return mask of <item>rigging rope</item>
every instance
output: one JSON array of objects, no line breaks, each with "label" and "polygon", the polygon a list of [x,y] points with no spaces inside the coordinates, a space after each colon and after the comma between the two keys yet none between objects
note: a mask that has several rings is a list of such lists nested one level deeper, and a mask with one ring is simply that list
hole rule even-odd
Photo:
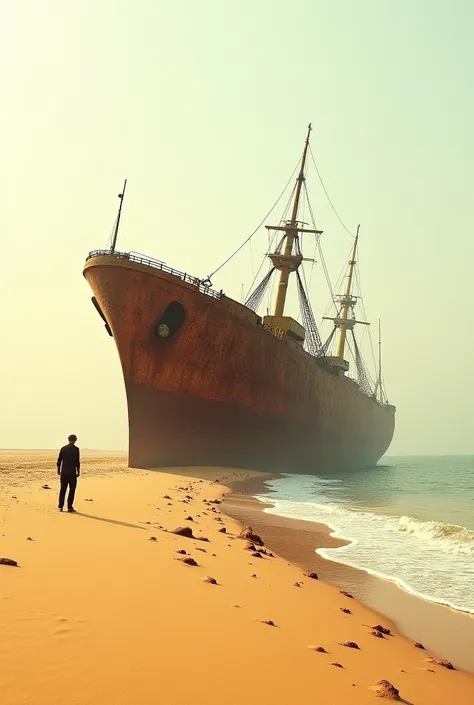
[{"label": "rigging rope", "polygon": [[281,199],[289,185],[299,165],[301,160],[299,160],[280,195],[271,208],[255,229],[237,249],[218,267],[207,277],[210,279],[221,269],[247,244],[260,228],[268,217],[273,211]]},{"label": "rigging rope", "polygon": [[315,246],[314,253],[312,260],[311,267],[309,283],[309,287],[311,287],[312,279],[313,278],[314,266],[316,262],[317,246],[317,242],[315,242]]},{"label": "rigging rope", "polygon": [[[335,297],[324,256],[321,245],[320,240],[320,236],[316,234],[316,245],[318,250],[321,263],[326,278],[327,284],[330,292],[332,303],[337,311],[337,307],[335,301]],[[306,182],[303,182],[304,190],[307,202],[312,223],[314,229],[317,229],[312,207],[307,188]]]},{"label": "rigging rope", "polygon": [[115,231],[117,226],[118,214],[117,214],[114,221],[112,229],[109,236],[107,245],[107,249],[111,249],[113,241]]},{"label": "rigging rope", "polygon": [[[359,293],[359,298],[361,305],[364,318],[367,322],[367,317],[365,307],[364,300],[361,294],[362,289],[361,287],[360,274],[360,270],[357,262],[355,270],[357,288]],[[377,365],[374,347],[370,326],[368,326],[368,333],[371,351],[373,365],[375,370],[377,371]]]},{"label": "rigging rope", "polygon": [[355,353],[355,360],[357,369],[359,386],[362,392],[368,396],[372,396],[373,392],[361,354],[354,334],[354,330],[351,330]]},{"label": "rigging rope", "polygon": [[[295,247],[297,254],[300,254],[303,258],[303,254],[302,249],[300,243],[300,239],[298,235],[297,235],[295,239],[296,243]],[[306,278],[306,273],[303,265],[301,268],[303,273],[303,277],[305,289],[305,292],[307,292],[308,302],[309,300],[309,290]],[[314,316],[311,309],[311,314],[314,320]],[[319,336],[319,331],[318,333],[318,338]],[[321,344],[321,340],[319,338],[320,342]]]},{"label": "rigging rope", "polygon": [[355,240],[355,235],[350,231],[342,220],[337,211],[328,193],[320,173],[316,163],[315,158],[312,151],[311,145],[309,145],[309,150],[312,158],[313,164],[315,168],[322,187],[330,205],[336,216],[343,227]]},{"label": "rigging rope", "polygon": [[296,272],[298,287],[298,292],[302,317],[303,321],[303,325],[306,331],[306,335],[304,347],[309,353],[315,357],[323,356],[322,345],[317,326],[311,307],[304,288],[303,283],[298,270]]},{"label": "rigging rope", "polygon": [[324,355],[327,355],[328,352],[336,331],[336,326],[334,326],[329,336],[324,344],[322,348]]},{"label": "rigging rope", "polygon": [[[335,284],[334,290],[343,290],[343,283],[348,269],[348,265],[347,260],[351,260],[352,246],[345,261],[342,267]],[[335,298],[329,300],[325,309],[324,310],[324,315],[328,315],[332,305],[334,305],[337,314],[339,310],[337,306],[337,302]]]},{"label": "rigging rope", "polygon": [[[247,294],[247,298],[249,298],[256,280],[259,275],[263,265],[265,263],[267,256],[265,255],[262,260],[258,270],[254,277],[250,286]],[[280,253],[282,245],[284,240],[284,236],[283,236],[277,246],[276,251],[278,253]],[[271,241],[269,251],[271,246],[272,245],[278,231],[274,231],[274,234]]]},{"label": "rigging rope", "polygon": [[271,277],[276,268],[272,267],[246,301],[244,305],[256,312],[264,296],[270,282]]}]

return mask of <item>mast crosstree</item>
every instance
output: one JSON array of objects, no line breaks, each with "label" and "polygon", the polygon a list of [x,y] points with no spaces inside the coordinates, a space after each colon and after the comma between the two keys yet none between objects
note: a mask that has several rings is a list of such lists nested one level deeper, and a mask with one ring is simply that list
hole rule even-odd
[{"label": "mast crosstree", "polygon": [[[302,345],[315,357],[322,358],[335,374],[346,374],[349,370],[349,362],[345,357],[349,333],[352,341],[359,383],[365,394],[372,395],[372,389],[354,333],[355,324],[370,325],[366,321],[357,321],[354,312],[358,297],[353,294],[360,226],[358,226],[349,262],[349,268],[345,290],[343,294],[333,299],[338,306],[336,317],[322,317],[333,321],[334,327],[329,338],[323,346],[305,287],[298,270],[305,259],[301,250],[300,233],[310,233],[319,237],[323,231],[315,228],[307,228],[305,223],[298,219],[302,192],[307,193],[305,171],[310,142],[311,124],[309,124],[291,206],[291,217],[279,226],[265,225],[267,230],[283,232],[283,236],[274,252],[268,255],[273,266],[247,300],[245,304],[256,311],[267,288],[274,271],[279,270],[280,274],[273,315],[268,315],[263,318],[264,324],[279,336],[290,338]],[[304,327],[291,317],[285,314],[285,306],[287,295],[289,278],[292,273],[296,274],[301,311]],[[332,341],[338,331],[336,351],[334,355],[327,355]]]},{"label": "mast crosstree", "polygon": [[[357,297],[352,294],[359,237],[359,225],[349,263],[349,270],[345,292],[335,300],[339,305],[337,315],[329,319],[333,321],[334,328],[328,341],[323,345],[303,281],[298,270],[305,259],[301,250],[300,233],[310,233],[319,237],[323,231],[315,228],[307,228],[305,223],[298,219],[303,188],[307,198],[305,171],[311,132],[311,124],[309,124],[291,205],[291,217],[278,226],[265,225],[267,230],[280,231],[283,235],[274,252],[268,255],[273,265],[244,304],[256,311],[263,297],[275,270],[279,270],[280,274],[273,315],[266,315],[263,319],[264,325],[280,337],[289,338],[305,347],[313,356],[323,359],[325,365],[330,367],[334,374],[343,374],[349,371],[349,362],[344,359],[348,333],[352,334],[358,374],[365,392],[371,396],[372,392],[354,335],[353,329],[356,323],[369,324],[355,319],[354,313]],[[296,274],[301,313],[304,326],[293,318],[285,314],[285,306],[287,295],[289,278],[292,273]],[[339,333],[336,354],[332,356],[327,355],[332,340],[337,330]],[[312,216],[311,205],[308,200],[310,211]]]},{"label": "mast crosstree", "polygon": [[312,126],[309,124],[299,171],[293,203],[291,217],[284,225],[274,226],[265,226],[267,230],[281,231],[285,232],[283,242],[284,248],[283,255],[280,251],[269,255],[274,268],[280,271],[280,277],[274,312],[274,316],[277,320],[283,316],[290,274],[297,271],[303,260],[303,256],[298,247],[294,255],[293,248],[300,232],[320,235],[323,231],[304,228],[302,222],[298,221],[298,215],[301,193],[305,179],[305,169],[310,137]]},{"label": "mast crosstree", "polygon": [[335,317],[330,317],[324,316],[323,320],[333,320],[335,328],[339,330],[339,336],[336,355],[330,358],[331,364],[342,371],[347,372],[349,369],[349,362],[345,359],[345,350],[348,330],[352,332],[356,324],[371,325],[367,322],[355,320],[354,309],[357,302],[357,297],[353,295],[352,288],[354,277],[354,271],[357,260],[356,260],[360,226],[358,225],[354,244],[350,261],[345,292],[336,299],[340,306],[338,313]]}]

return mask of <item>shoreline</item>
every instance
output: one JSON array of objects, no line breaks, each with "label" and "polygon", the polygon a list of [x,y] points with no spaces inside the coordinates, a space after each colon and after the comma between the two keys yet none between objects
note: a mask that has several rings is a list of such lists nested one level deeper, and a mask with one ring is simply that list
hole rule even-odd
[{"label": "shoreline", "polygon": [[[336,703],[340,705],[375,705],[380,681],[387,681],[400,691],[400,701],[414,705],[471,705],[474,677],[453,660],[454,670],[447,668],[427,649],[422,651],[396,632],[383,634],[375,625],[393,629],[386,619],[322,579],[311,579],[298,564],[272,552],[276,535],[268,516],[254,506],[252,520],[261,517],[264,548],[257,551],[239,536],[243,525],[227,515],[228,503],[243,480],[263,481],[269,475],[218,468],[176,468],[159,471],[127,469],[125,457],[84,454],[75,514],[57,513],[57,479],[53,455],[0,453],[3,486],[0,495],[0,556],[17,560],[18,568],[0,564],[0,689],[4,705],[63,705],[66,692],[70,705],[156,705],[157,701],[174,705],[242,705],[292,705],[299,702]],[[301,530],[279,529],[288,542],[303,546]],[[310,531],[308,546],[314,543],[314,531]],[[174,533],[180,526],[186,533]]]},{"label": "shoreline", "polygon": [[408,639],[421,642],[432,652],[440,657],[458,663],[461,668],[474,674],[474,615],[442,603],[428,600],[405,589],[395,581],[350,565],[325,558],[315,551],[321,548],[336,548],[350,544],[349,540],[332,536],[332,529],[327,524],[286,517],[264,511],[274,506],[270,499],[265,503],[254,496],[268,494],[266,480],[276,479],[279,475],[267,475],[266,477],[246,479],[230,484],[232,492],[225,497],[223,510],[242,524],[250,524],[258,532],[265,532],[268,536],[268,545],[281,557],[305,570],[314,570],[324,582],[353,593],[355,598],[368,608],[373,610],[400,634]]}]

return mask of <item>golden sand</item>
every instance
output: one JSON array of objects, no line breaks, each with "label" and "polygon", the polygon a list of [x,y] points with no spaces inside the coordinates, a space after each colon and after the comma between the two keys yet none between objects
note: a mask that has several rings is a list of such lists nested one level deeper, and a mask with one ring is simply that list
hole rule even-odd
[{"label": "golden sand", "polygon": [[[0,453],[0,556],[15,559],[20,567],[0,566],[0,704],[5,705],[200,705],[227,704],[292,705],[298,703],[378,703],[376,682],[386,679],[398,689],[403,702],[418,705],[472,704],[474,676],[458,670],[452,671],[428,661],[428,654],[397,634],[380,639],[371,634],[380,617],[328,584],[307,578],[299,568],[278,557],[254,556],[238,536],[241,526],[221,513],[222,505],[208,502],[223,497],[227,483],[250,473],[196,470],[186,476],[125,469],[125,456],[83,453],[83,473],[77,490],[76,515],[56,512],[55,453]],[[171,534],[172,529],[190,526],[196,539]],[[187,566],[180,559],[191,556],[199,565]],[[359,648],[342,645],[354,641]],[[218,584],[205,581],[212,576]]]}]

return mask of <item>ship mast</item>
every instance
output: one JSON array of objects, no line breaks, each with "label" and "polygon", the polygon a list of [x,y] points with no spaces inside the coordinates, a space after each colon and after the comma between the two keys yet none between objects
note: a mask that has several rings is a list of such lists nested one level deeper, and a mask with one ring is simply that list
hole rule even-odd
[{"label": "ship mast", "polygon": [[378,374],[375,387],[373,396],[377,400],[377,395],[380,390],[380,403],[384,402],[383,401],[382,382],[382,352],[381,329],[381,324],[379,318],[378,327],[378,331],[379,335],[378,338]]},{"label": "ship mast", "polygon": [[112,255],[115,251],[118,233],[120,222],[121,216],[124,197],[127,183],[127,179],[125,179],[124,184],[122,191],[118,196],[120,203],[112,239],[112,243],[110,251]]},{"label": "ship mast", "polygon": [[344,294],[340,299],[342,306],[338,321],[339,332],[340,330],[337,352],[337,357],[343,361],[348,328],[353,326],[352,320],[348,319],[349,310],[355,305],[356,301],[352,294],[352,286],[354,269],[356,262],[356,256],[359,234],[360,225],[358,225],[351,259],[349,262],[349,273],[348,273],[346,290]]},{"label": "ship mast", "polygon": [[352,287],[353,283],[355,266],[357,262],[356,258],[359,236],[360,225],[358,225],[354,244],[349,262],[349,269],[346,288],[344,294],[338,297],[338,301],[340,308],[335,318],[323,316],[323,320],[333,320],[335,328],[339,328],[339,337],[338,344],[335,356],[330,358],[331,365],[343,373],[349,371],[349,364],[344,358],[348,331],[352,331],[356,324],[370,325],[369,323],[357,320],[353,317],[349,317],[349,312],[353,310],[358,298],[352,294]]},{"label": "ship mast", "polygon": [[284,231],[284,250],[282,255],[281,252],[273,253],[269,255],[274,267],[280,271],[280,277],[275,305],[274,315],[275,319],[281,319],[283,317],[290,273],[295,272],[299,267],[303,259],[302,254],[293,254],[293,245],[300,232],[317,234],[321,234],[323,231],[303,228],[301,223],[297,219],[302,187],[305,180],[304,172],[305,168],[311,130],[311,124],[309,124],[302,157],[299,174],[297,178],[296,188],[293,203],[291,217],[284,225],[278,226],[265,226],[269,230],[277,230]]}]

